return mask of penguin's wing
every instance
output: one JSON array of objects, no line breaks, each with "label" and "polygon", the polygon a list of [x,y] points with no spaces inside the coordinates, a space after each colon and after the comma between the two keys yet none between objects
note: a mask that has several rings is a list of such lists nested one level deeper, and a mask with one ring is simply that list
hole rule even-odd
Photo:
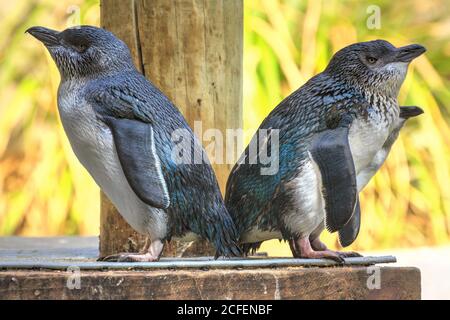
[{"label": "penguin's wing", "polygon": [[137,120],[107,116],[103,116],[102,119],[112,131],[115,147],[123,170],[129,184],[138,197],[144,202],[154,207],[167,209],[170,204],[170,200],[165,180],[164,179],[159,158],[156,152],[153,129],[151,124]]},{"label": "penguin's wing", "polygon": [[345,226],[352,216],[355,208],[357,197],[357,189],[355,169],[348,139],[349,129],[352,119],[345,118],[335,129],[326,130],[316,134],[313,138],[310,150],[309,151],[320,172],[322,181],[322,191],[325,202],[325,206],[326,216],[325,220],[327,229],[331,232],[335,232]]},{"label": "penguin's wing", "polygon": [[356,239],[359,233],[360,227],[361,216],[359,198],[357,201],[354,212],[352,216],[348,222],[338,232],[338,236],[340,244],[344,247],[351,245]]}]

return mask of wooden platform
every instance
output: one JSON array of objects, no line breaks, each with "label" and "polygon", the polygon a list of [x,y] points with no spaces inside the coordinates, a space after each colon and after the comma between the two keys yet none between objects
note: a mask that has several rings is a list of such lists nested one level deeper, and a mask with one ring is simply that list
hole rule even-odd
[{"label": "wooden platform", "polygon": [[[0,299],[257,299],[420,299],[420,271],[414,267],[376,266],[367,266],[380,262],[392,262],[396,259],[390,256],[347,259],[344,266],[336,266],[334,262],[322,259],[312,260],[285,258],[257,258],[249,259],[213,260],[209,258],[166,258],[158,263],[140,263],[142,264],[96,262],[98,243],[97,238],[0,238]],[[379,289],[374,277],[378,277]]]}]

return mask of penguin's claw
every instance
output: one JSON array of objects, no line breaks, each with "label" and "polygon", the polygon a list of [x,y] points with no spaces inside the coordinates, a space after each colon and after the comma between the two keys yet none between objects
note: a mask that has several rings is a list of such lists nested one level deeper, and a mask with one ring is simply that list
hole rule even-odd
[{"label": "penguin's claw", "polygon": [[352,251],[348,251],[350,252],[339,252],[342,256],[347,258],[350,257],[360,257],[364,256],[360,254],[360,253]]},{"label": "penguin's claw", "polygon": [[303,258],[323,258],[332,260],[342,265],[345,261],[344,256],[336,252],[329,250],[325,250],[327,251],[313,251],[305,253],[302,253],[301,256]]},{"label": "penguin's claw", "polygon": [[345,258],[352,257],[360,257],[361,255],[356,252],[342,252],[329,250],[318,238],[310,242],[309,238],[305,237],[306,238],[295,239],[297,240],[291,239],[289,242],[292,253],[295,258],[321,258],[330,259],[337,262],[337,263],[342,264],[345,262]]},{"label": "penguin's claw", "polygon": [[[310,242],[311,244],[312,249],[316,251],[330,251],[327,247],[323,242],[321,242],[319,238],[316,238]],[[356,257],[362,257],[362,255],[356,252],[352,251],[346,252],[336,251],[332,251],[333,252],[334,252],[343,258]]]}]

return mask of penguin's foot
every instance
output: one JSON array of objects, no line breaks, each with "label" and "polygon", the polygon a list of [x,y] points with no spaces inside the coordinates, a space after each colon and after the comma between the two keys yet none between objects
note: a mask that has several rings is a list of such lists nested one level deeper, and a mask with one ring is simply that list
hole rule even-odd
[{"label": "penguin's foot", "polygon": [[154,256],[149,253],[139,254],[141,253],[120,253],[118,254],[110,255],[99,259],[99,261],[110,262],[150,262],[157,261],[159,260],[159,256]]},{"label": "penguin's foot", "polygon": [[147,242],[144,248],[145,252],[135,253],[121,253],[99,258],[98,261],[113,262],[149,262],[158,261],[161,255],[164,245],[160,240],[155,240],[147,246]]},{"label": "penguin's foot", "polygon": [[313,249],[313,250],[318,251],[331,251],[336,253],[345,258],[348,257],[362,257],[362,255],[356,252],[352,251],[345,252],[335,251],[329,250],[325,244],[318,238],[317,238],[310,242]]},{"label": "penguin's foot", "polygon": [[348,257],[348,253],[344,253],[330,250],[329,251],[323,243],[321,247],[314,250],[308,237],[304,238],[299,238],[295,240],[290,240],[290,245],[292,253],[295,258],[307,258],[311,259],[316,258],[324,258],[333,260],[339,263],[345,263],[344,258]]}]

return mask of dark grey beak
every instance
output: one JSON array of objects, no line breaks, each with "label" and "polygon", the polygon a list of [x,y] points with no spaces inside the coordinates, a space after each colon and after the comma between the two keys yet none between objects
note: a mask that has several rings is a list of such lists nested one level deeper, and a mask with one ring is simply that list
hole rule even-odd
[{"label": "dark grey beak", "polygon": [[37,39],[42,42],[45,46],[50,47],[59,45],[59,32],[54,30],[43,27],[37,26],[28,29],[24,32],[30,34]]},{"label": "dark grey beak", "polygon": [[411,61],[422,54],[426,51],[426,48],[420,45],[416,44],[412,44],[407,46],[401,47],[397,49],[397,53],[395,59],[396,61],[401,62],[409,62]]},{"label": "dark grey beak", "polygon": [[400,109],[400,117],[404,119],[408,119],[412,117],[415,117],[419,115],[424,113],[424,112],[420,107],[414,106],[401,106]]}]

